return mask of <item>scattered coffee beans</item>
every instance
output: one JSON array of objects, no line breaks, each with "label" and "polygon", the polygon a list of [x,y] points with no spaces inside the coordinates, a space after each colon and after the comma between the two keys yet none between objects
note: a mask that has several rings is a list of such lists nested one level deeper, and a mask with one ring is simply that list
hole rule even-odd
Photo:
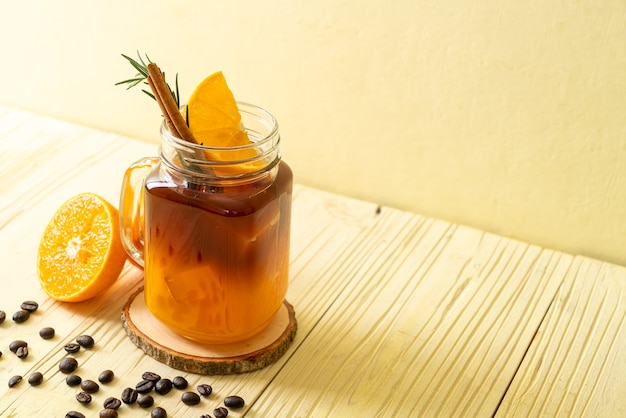
[{"label": "scattered coffee beans", "polygon": [[197,386],[197,389],[201,396],[208,397],[212,392],[212,388],[210,385],[206,384],[201,384]]},{"label": "scattered coffee beans", "polygon": [[8,384],[9,388],[12,388],[18,385],[22,380],[23,379],[22,376],[16,375],[17,376],[13,376],[9,379]]},{"label": "scattered coffee beans", "polygon": [[142,379],[156,382],[161,379],[161,376],[156,373],[148,371],[142,374]]},{"label": "scattered coffee beans", "polygon": [[172,381],[173,385],[176,389],[182,390],[187,388],[188,386],[188,382],[184,377],[180,376],[176,376]]},{"label": "scattered coffee beans", "polygon": [[155,407],[151,412],[151,418],[165,418],[167,417],[167,413],[166,410],[160,407]]},{"label": "scattered coffee beans", "polygon": [[69,343],[64,346],[64,349],[67,353],[74,354],[80,351],[81,346],[79,344],[75,343]]},{"label": "scattered coffee beans", "polygon": [[128,387],[122,391],[121,398],[122,402],[126,404],[132,404],[136,402],[138,397],[138,393],[135,389]]},{"label": "scattered coffee beans", "polygon": [[99,391],[99,385],[95,381],[86,379],[88,380],[83,380],[81,383],[81,387],[85,392],[90,393],[95,393]]},{"label": "scattered coffee beans", "polygon": [[114,372],[111,370],[106,370],[102,372],[101,372],[99,376],[98,377],[98,381],[101,383],[105,384],[109,383],[113,380],[114,376]]},{"label": "scattered coffee beans", "polygon": [[37,386],[41,384],[43,381],[43,374],[40,372],[35,372],[29,376],[28,380],[29,384],[33,386]]},{"label": "scattered coffee beans", "polygon": [[76,359],[72,357],[65,357],[60,361],[59,365],[59,369],[62,373],[67,374],[69,374],[73,372],[77,369],[78,365],[78,363]]},{"label": "scattered coffee beans", "polygon": [[138,397],[137,400],[138,405],[143,408],[148,408],[152,406],[153,406],[154,402],[153,396],[145,394]]},{"label": "scattered coffee beans", "polygon": [[172,390],[173,386],[173,384],[171,380],[166,378],[163,378],[158,380],[155,384],[155,390],[158,394],[163,395],[167,394],[168,393]]},{"label": "scattered coffee beans", "polygon": [[51,327],[43,327],[39,332],[39,334],[42,339],[47,339],[45,340],[52,339],[55,335],[55,329]]},{"label": "scattered coffee beans", "polygon": [[71,374],[66,377],[66,384],[71,387],[77,386],[81,384],[82,380],[83,379],[79,376],[74,374]]},{"label": "scattered coffee beans", "polygon": [[93,347],[95,343],[94,338],[88,335],[82,335],[78,337],[77,336],[76,342],[82,347],[88,349],[93,348]]},{"label": "scattered coffee beans", "polygon": [[114,409],[104,409],[99,412],[99,417],[102,418],[114,418],[118,417],[118,412]]},{"label": "scattered coffee beans", "polygon": [[114,397],[108,397],[103,403],[103,407],[106,409],[114,409],[114,410],[118,409],[121,405],[121,401],[118,399]]},{"label": "scattered coffee beans", "polygon": [[12,318],[15,323],[22,323],[28,320],[30,316],[30,312],[22,309],[23,310],[18,311],[13,314]]},{"label": "scattered coffee beans", "polygon": [[185,392],[181,395],[181,399],[184,404],[189,405],[196,405],[200,402],[201,398],[200,397],[197,393],[193,392]]},{"label": "scattered coffee beans", "polygon": [[81,403],[84,404],[88,404],[92,401],[92,397],[89,393],[83,392],[79,392],[76,396],[76,400]]},{"label": "scattered coffee beans", "polygon": [[33,301],[25,301],[21,304],[20,308],[23,310],[25,310],[31,313],[35,312],[38,308],[39,306],[37,302]]},{"label": "scattered coffee beans", "polygon": [[155,386],[155,382],[150,380],[143,380],[136,384],[135,388],[138,393],[143,394],[149,393],[154,387]]},{"label": "scattered coffee beans", "polygon": [[[128,405],[136,403],[142,408],[150,408],[154,406],[154,398],[148,393],[154,389],[159,395],[166,395],[174,388],[181,390],[187,389],[189,384],[185,377],[177,376],[172,379],[162,378],[159,374],[149,371],[142,373],[142,379],[135,388],[127,387],[122,391],[120,398],[109,397],[103,401],[103,408],[99,413],[100,418],[118,418],[118,410],[123,403]],[[99,384],[92,380],[84,380],[79,376],[73,373],[78,367],[78,361],[72,357],[65,357],[59,363],[59,370],[66,375],[66,384],[71,387],[80,385],[82,391],[75,395],[78,402],[88,405],[92,400],[92,395],[100,390]],[[186,405],[191,406],[199,404],[202,397],[209,397],[213,390],[210,384],[198,384],[196,392],[186,391],[181,394],[181,401]],[[243,398],[232,394],[224,399],[224,407],[219,407],[213,410],[213,418],[226,418],[230,412],[227,408],[235,409],[245,407],[245,402]],[[82,348],[91,349],[96,344],[92,336],[84,334],[76,338],[76,342],[67,343],[64,347],[65,351],[71,354],[78,353]],[[24,322],[29,319],[30,314],[38,310],[39,304],[33,301],[25,301],[20,305],[21,310],[16,312],[13,316],[13,321],[17,323]],[[18,358],[25,359],[29,354],[27,341],[16,340],[9,343],[9,348]],[[28,381],[31,386],[40,386],[45,378],[41,372],[34,372],[28,377]],[[103,370],[98,377],[99,382],[105,384],[112,382],[115,376],[113,370]],[[40,328],[39,334],[42,339],[52,339],[55,335],[55,329],[51,327]],[[156,407],[151,410],[150,418],[167,418],[167,411],[161,407]],[[23,380],[22,376],[17,375],[9,378],[8,385],[11,389],[18,385]],[[65,418],[86,418],[81,412],[75,411],[66,412]],[[0,323],[6,320],[6,313],[0,309]],[[210,414],[201,415],[201,418],[210,418]]]},{"label": "scattered coffee beans", "polygon": [[217,407],[219,408],[214,409],[213,413],[215,417],[216,418],[224,418],[228,416],[228,411],[226,408],[222,407]]},{"label": "scattered coffee beans", "polygon": [[239,396],[229,396],[224,399],[224,405],[229,408],[235,408],[233,409],[242,408],[245,404],[245,403],[244,399]]},{"label": "scattered coffee beans", "polygon": [[19,348],[27,347],[28,345],[28,343],[22,340],[14,340],[9,344],[9,348],[11,352],[16,353]]}]

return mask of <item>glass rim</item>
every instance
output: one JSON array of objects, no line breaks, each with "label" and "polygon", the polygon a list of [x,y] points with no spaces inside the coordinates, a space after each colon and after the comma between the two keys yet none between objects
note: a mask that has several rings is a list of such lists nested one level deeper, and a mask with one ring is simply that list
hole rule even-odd
[{"label": "glass rim", "polygon": [[[243,114],[250,115],[258,119],[267,121],[268,133],[264,134],[262,138],[255,140],[251,139],[251,143],[249,144],[223,147],[206,145],[194,143],[183,139],[173,134],[168,128],[165,120],[162,121],[160,128],[161,137],[170,141],[178,148],[185,148],[191,151],[210,151],[219,152],[243,150],[256,148],[274,140],[278,135],[279,129],[277,120],[270,112],[259,106],[246,102],[238,101],[236,102],[243,119]],[[244,129],[248,132],[249,127],[244,126]]]}]

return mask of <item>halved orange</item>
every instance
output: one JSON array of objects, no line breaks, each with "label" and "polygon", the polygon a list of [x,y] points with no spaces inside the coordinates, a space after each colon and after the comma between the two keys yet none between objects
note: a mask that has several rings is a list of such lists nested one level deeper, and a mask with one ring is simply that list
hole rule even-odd
[{"label": "halved orange", "polygon": [[118,210],[103,198],[93,193],[81,193],[65,202],[56,212],[46,227],[40,242],[37,257],[37,266],[40,284],[45,292],[51,297],[61,301],[74,302],[83,301],[94,297],[108,289],[115,281],[121,272],[127,256],[120,237]]}]

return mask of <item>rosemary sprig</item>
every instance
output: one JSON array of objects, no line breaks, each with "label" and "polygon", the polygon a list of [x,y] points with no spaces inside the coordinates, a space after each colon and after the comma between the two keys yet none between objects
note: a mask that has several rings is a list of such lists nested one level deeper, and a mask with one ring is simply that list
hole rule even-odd
[{"label": "rosemary sprig", "polygon": [[[115,83],[115,85],[120,85],[127,84],[127,90],[141,83],[148,85],[147,79],[149,75],[147,67],[152,62],[146,53],[145,56],[145,61],[141,56],[141,54],[137,50],[138,61],[124,54],[120,54],[139,72],[132,78]],[[167,83],[167,86],[177,106],[180,107],[178,76],[176,73],[175,80],[175,91]],[[154,94],[150,91],[146,89],[142,89],[142,91],[156,101]],[[164,80],[166,73],[162,72]]]},{"label": "rosemary sprig", "polygon": [[[132,78],[115,83],[115,85],[127,84],[127,90],[141,83],[149,86],[149,90],[143,88],[142,91],[157,102],[161,110],[167,127],[173,135],[192,143],[196,143],[192,133],[189,129],[188,120],[183,119],[180,109],[178,78],[178,74],[176,74],[175,91],[165,82],[165,73],[145,54],[145,61],[137,50],[138,61],[126,55],[121,55],[139,72]],[[175,150],[176,153],[182,166],[189,170],[200,172],[213,172],[210,167],[204,170],[192,163],[190,165],[187,160],[179,150]],[[186,116],[188,112],[184,112]]]}]

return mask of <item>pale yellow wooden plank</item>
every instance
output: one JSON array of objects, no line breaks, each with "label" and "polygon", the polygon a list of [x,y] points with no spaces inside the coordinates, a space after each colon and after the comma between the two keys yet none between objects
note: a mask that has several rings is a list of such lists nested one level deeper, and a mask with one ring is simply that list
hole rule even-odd
[{"label": "pale yellow wooden plank", "polygon": [[572,259],[525,244],[442,222],[383,208],[377,225],[336,271],[338,275],[351,277],[349,284],[254,407],[260,416],[492,416],[502,398]]},{"label": "pale yellow wooden plank", "polygon": [[626,416],[626,377],[626,268],[578,256],[573,264],[526,356],[517,375],[498,412],[499,417],[526,417],[530,416],[619,417]]},{"label": "pale yellow wooden plank", "polygon": [[[2,158],[0,170],[3,180],[0,184],[0,192],[5,196],[0,205],[0,227],[9,221],[26,207],[46,198],[59,188],[59,199],[68,198],[77,193],[84,191],[93,191],[101,194],[117,205],[121,176],[126,166],[146,153],[156,154],[156,146],[129,141],[125,138],[74,125],[68,123],[23,112],[17,112],[18,117],[8,119],[18,119],[19,123],[12,124],[10,131],[0,135],[0,154]],[[110,169],[112,174],[105,174]],[[0,124],[5,121],[2,117]]]}]

